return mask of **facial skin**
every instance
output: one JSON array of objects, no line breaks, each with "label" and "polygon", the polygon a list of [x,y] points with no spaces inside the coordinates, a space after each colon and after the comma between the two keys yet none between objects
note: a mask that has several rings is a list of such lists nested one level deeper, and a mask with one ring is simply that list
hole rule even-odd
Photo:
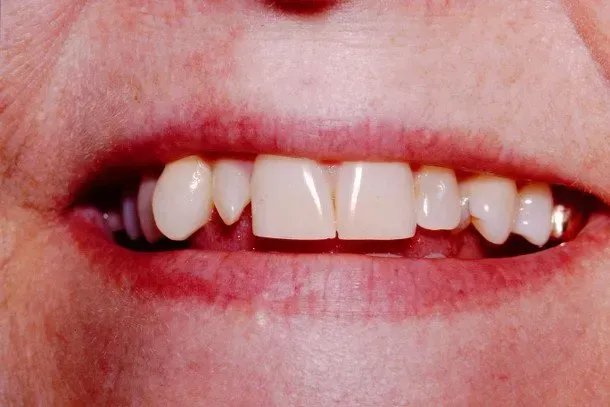
[{"label": "facial skin", "polygon": [[195,116],[205,110],[244,112],[276,118],[349,123],[373,117],[396,121],[413,128],[458,129],[465,145],[472,141],[470,134],[484,133],[488,144],[541,166],[550,165],[558,177],[576,179],[575,184],[610,204],[610,118],[610,6],[600,1],[526,1],[430,2],[370,1],[332,2],[319,6],[249,1],[142,1],[8,0],[3,2],[0,62],[0,405],[282,405],[607,405],[610,400],[610,352],[609,249],[595,251],[539,288],[522,290],[520,296],[492,307],[474,307],[450,314],[390,320],[382,318],[286,315],[236,305],[220,307],[195,301],[136,295],[101,276],[69,237],[61,220],[70,204],[66,191],[84,167],[92,166],[89,153],[107,148],[126,134],[154,130],[174,115]]}]

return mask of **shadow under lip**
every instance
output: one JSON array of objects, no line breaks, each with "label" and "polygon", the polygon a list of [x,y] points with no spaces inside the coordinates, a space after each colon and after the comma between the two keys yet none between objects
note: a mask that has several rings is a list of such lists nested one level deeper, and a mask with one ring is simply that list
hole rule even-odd
[{"label": "shadow under lip", "polygon": [[74,212],[67,217],[67,233],[74,243],[74,249],[89,262],[90,268],[121,288],[145,299],[166,301],[188,299],[200,302],[201,306],[230,307],[249,312],[265,310],[286,316],[305,315],[317,318],[331,317],[354,320],[377,318],[397,320],[434,314],[447,314],[479,308],[493,307],[529,292],[542,289],[558,274],[577,274],[587,272],[581,265],[584,258],[590,261],[606,256],[604,251],[610,238],[610,217],[603,214],[594,217],[576,240],[571,243],[533,254],[511,258],[471,260],[447,259],[440,260],[379,258],[352,254],[294,254],[247,252],[224,252],[200,250],[187,250],[159,253],[137,253],[115,245],[91,220]]}]

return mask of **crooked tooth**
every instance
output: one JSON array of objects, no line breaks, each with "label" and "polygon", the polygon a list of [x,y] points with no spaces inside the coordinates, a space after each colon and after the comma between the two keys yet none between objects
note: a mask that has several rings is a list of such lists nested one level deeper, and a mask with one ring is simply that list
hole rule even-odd
[{"label": "crooked tooth", "polygon": [[244,209],[250,201],[250,181],[252,169],[252,163],[248,161],[229,159],[222,159],[215,162],[213,173],[213,201],[220,216],[226,225],[230,225],[236,222],[240,217]]},{"label": "crooked tooth", "polygon": [[162,237],[161,233],[157,227],[154,219],[152,203],[154,193],[157,182],[156,178],[145,177],[141,182],[139,187],[137,201],[137,207],[139,220],[142,233],[147,241],[150,243],[155,243]]},{"label": "crooked tooth", "polygon": [[505,242],[509,236],[512,229],[515,213],[517,191],[515,181],[505,178],[487,175],[481,175],[470,178],[462,183],[462,188],[467,194],[468,202],[472,223],[482,236],[489,241],[495,244],[501,244]]},{"label": "crooked tooth", "polygon": [[457,228],[460,223],[461,217],[461,210],[459,190],[454,171],[450,169],[430,166],[423,166],[417,173],[415,182],[416,210],[416,215],[417,223],[420,227],[431,230],[451,230]]},{"label": "crooked tooth", "polygon": [[336,234],[331,189],[327,174],[320,164],[308,159],[266,155],[257,156],[253,169],[251,189],[252,199],[252,216],[253,232],[256,236],[272,238],[289,239],[318,240],[334,238]]},{"label": "crooked tooth", "polygon": [[402,163],[381,163],[347,162],[340,165],[337,170],[336,197],[336,210],[338,235],[340,239],[349,240],[385,240],[402,239],[412,237],[415,233],[416,226],[414,204],[414,188],[413,175],[408,164]]},{"label": "crooked tooth", "polygon": [[156,224],[160,231],[171,240],[184,240],[209,221],[212,210],[212,171],[210,165],[197,156],[190,156],[167,165],[158,180],[153,196],[153,212]]},{"label": "crooked tooth", "polygon": [[539,183],[532,183],[521,188],[518,195],[519,201],[513,232],[522,236],[534,245],[543,246],[551,236],[552,226],[553,196],[550,188],[547,184]]}]

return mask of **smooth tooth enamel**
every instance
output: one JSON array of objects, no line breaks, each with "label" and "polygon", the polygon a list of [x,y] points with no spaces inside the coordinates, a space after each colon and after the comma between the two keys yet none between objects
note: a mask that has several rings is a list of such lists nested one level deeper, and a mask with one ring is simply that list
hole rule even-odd
[{"label": "smooth tooth enamel", "polygon": [[249,161],[229,159],[221,159],[215,163],[213,173],[213,200],[216,208],[221,218],[226,225],[234,224],[240,217],[243,211],[250,201],[250,181],[252,170],[252,163]]},{"label": "smooth tooth enamel", "polygon": [[389,240],[409,238],[415,234],[416,225],[414,205],[414,186],[413,175],[408,164],[398,163],[347,162],[340,165],[337,170],[337,180],[335,196],[338,235],[340,239],[349,240]]},{"label": "smooth tooth enamel", "polygon": [[479,175],[464,181],[462,188],[468,193],[469,206],[472,223],[482,236],[489,241],[495,244],[501,244],[505,242],[509,236],[512,229],[515,215],[517,191],[515,181],[505,178],[487,175]]},{"label": "smooth tooth enamel", "polygon": [[332,193],[327,174],[321,165],[309,159],[265,155],[257,156],[253,169],[251,189],[252,199],[252,222],[254,235],[261,237],[285,239],[319,240],[332,238],[336,236],[334,214],[332,202]]},{"label": "smooth tooth enamel", "polygon": [[520,235],[533,244],[540,246],[546,244],[551,235],[552,227],[553,198],[551,190],[547,184],[539,183],[531,183],[521,188],[518,197],[518,208],[516,213],[515,222],[513,229],[513,233]]},{"label": "smooth tooth enamel", "polygon": [[137,207],[136,198],[130,195],[128,196],[124,196],[122,200],[122,217],[125,229],[126,232],[130,239],[135,240],[139,239],[141,235],[141,231],[138,218],[137,211]]},{"label": "smooth tooth enamel", "polygon": [[137,201],[137,207],[139,220],[142,233],[147,241],[150,243],[155,243],[163,236],[157,227],[154,218],[152,203],[153,196],[157,182],[156,178],[145,177],[141,182],[139,187]]},{"label": "smooth tooth enamel", "polygon": [[451,230],[457,228],[460,223],[461,217],[461,210],[459,189],[454,171],[450,169],[430,166],[423,166],[417,173],[415,181],[416,211],[417,224],[424,229],[435,230]]},{"label": "smooth tooth enamel", "polygon": [[153,196],[153,212],[156,224],[162,234],[170,239],[179,241],[187,239],[190,235],[203,226],[209,221],[213,209],[212,200],[212,171],[210,166],[207,162],[196,156],[190,156],[167,165],[158,180]]}]

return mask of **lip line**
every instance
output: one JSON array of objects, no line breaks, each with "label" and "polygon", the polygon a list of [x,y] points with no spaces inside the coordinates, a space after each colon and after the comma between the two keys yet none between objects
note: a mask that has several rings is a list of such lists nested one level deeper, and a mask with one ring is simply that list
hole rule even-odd
[{"label": "lip line", "polygon": [[300,315],[362,319],[383,318],[393,320],[451,313],[493,307],[529,292],[535,292],[545,287],[555,275],[573,276],[581,270],[575,265],[586,255],[602,256],[606,241],[610,240],[610,217],[604,213],[592,218],[579,237],[568,244],[533,254],[511,258],[477,260],[473,261],[453,259],[434,260],[418,259],[388,259],[346,254],[320,254],[316,255],[243,252],[215,252],[200,250],[158,253],[136,253],[115,245],[90,218],[76,212],[67,218],[66,228],[76,247],[90,263],[90,269],[97,271],[108,280],[135,295],[166,300],[195,299],[203,304],[236,309],[246,312],[268,311],[288,316]]},{"label": "lip line", "polygon": [[69,185],[64,207],[69,207],[74,198],[88,185],[109,174],[139,173],[142,167],[159,166],[188,155],[225,154],[273,154],[312,158],[321,161],[401,161],[416,164],[436,165],[461,170],[494,174],[520,180],[534,180],[551,184],[562,184],[598,195],[603,201],[602,191],[592,191],[590,185],[584,185],[571,174],[565,173],[565,167],[560,162],[547,165],[506,146],[499,144],[499,138],[490,133],[484,134],[455,129],[451,130],[411,129],[388,122],[368,120],[350,123],[327,120],[300,120],[274,119],[263,116],[237,115],[231,112],[219,112],[191,120],[170,120],[157,126],[151,130],[128,133],[113,137],[109,145],[93,153],[91,160],[84,162],[74,173],[82,174]]}]

